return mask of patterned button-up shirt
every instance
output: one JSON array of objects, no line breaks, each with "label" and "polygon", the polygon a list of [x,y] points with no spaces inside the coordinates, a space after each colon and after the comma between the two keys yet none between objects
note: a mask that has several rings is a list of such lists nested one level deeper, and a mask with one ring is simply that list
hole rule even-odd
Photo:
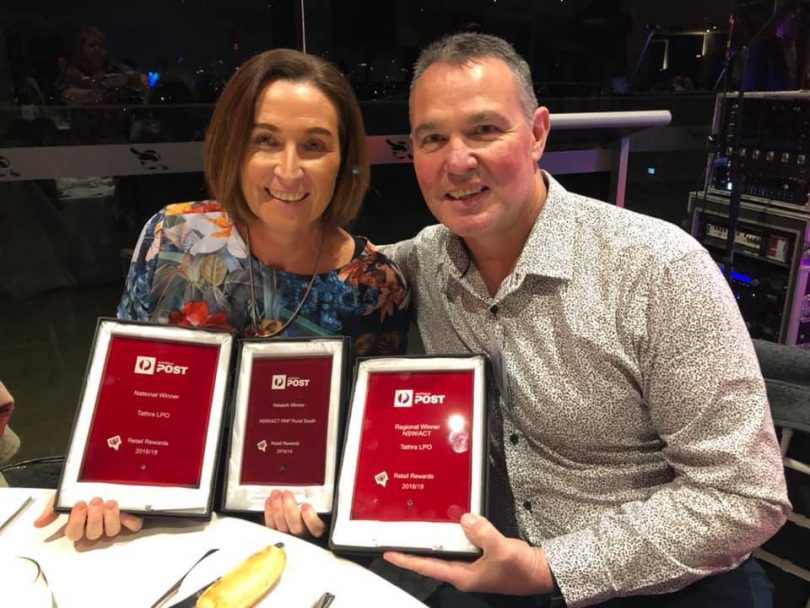
[{"label": "patterned button-up shirt", "polygon": [[389,249],[413,285],[421,335],[428,353],[487,352],[492,358],[497,391],[493,400],[491,515],[500,527],[542,547],[569,607],[589,605],[617,596],[661,593],[676,590],[699,578],[733,568],[783,524],[789,509],[780,455],[758,362],[731,291],[709,254],[691,237],[673,225],[569,192],[547,174],[548,196],[514,269],[491,298],[461,240],[439,225]]}]

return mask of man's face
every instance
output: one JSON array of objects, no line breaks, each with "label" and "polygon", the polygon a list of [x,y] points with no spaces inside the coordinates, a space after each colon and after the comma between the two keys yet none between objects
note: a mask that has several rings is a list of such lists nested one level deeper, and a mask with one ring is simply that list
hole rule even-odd
[{"label": "man's face", "polygon": [[505,63],[495,59],[481,59],[465,65],[435,63],[428,67],[416,83],[410,101],[410,113],[415,171],[424,197],[433,215],[453,232],[471,243],[477,239],[508,237],[531,225],[544,200],[545,186],[536,164],[543,152],[549,123],[548,110],[540,107],[531,118],[527,117],[521,102],[517,80]]}]

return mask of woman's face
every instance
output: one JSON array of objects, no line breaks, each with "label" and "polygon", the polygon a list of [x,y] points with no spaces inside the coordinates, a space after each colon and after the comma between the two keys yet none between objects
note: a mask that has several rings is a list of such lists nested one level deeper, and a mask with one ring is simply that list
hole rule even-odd
[{"label": "woman's face", "polygon": [[241,169],[241,186],[243,195],[250,209],[262,223],[274,230],[292,232],[304,230],[317,224],[332,199],[341,160],[337,110],[328,98],[316,87],[310,83],[279,80],[267,85],[260,94],[256,105],[254,123]]}]

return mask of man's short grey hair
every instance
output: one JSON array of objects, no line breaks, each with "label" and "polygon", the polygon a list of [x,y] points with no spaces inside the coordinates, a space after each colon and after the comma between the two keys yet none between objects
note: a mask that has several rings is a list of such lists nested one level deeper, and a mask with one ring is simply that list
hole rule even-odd
[{"label": "man's short grey hair", "polygon": [[430,44],[422,50],[415,64],[409,93],[413,95],[415,84],[429,66],[438,62],[460,65],[468,64],[478,59],[490,58],[503,61],[512,72],[517,80],[522,105],[528,121],[539,106],[534,92],[529,65],[507,41],[495,36],[477,33],[459,33],[444,37]]}]

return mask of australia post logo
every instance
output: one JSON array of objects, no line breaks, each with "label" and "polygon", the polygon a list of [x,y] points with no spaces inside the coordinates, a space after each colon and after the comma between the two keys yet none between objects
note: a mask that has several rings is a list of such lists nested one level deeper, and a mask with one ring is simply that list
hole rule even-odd
[{"label": "australia post logo", "polygon": [[136,356],[134,371],[136,374],[151,375],[158,373],[181,375],[185,375],[189,366],[180,366],[168,361],[158,361],[155,357],[145,356]]},{"label": "australia post logo", "polygon": [[412,389],[396,389],[394,396],[394,407],[400,408],[405,407],[411,407],[416,404],[443,404],[446,397],[444,394],[436,394],[428,392],[416,392]]},{"label": "australia post logo", "polygon": [[310,384],[310,379],[303,378],[292,376],[288,376],[285,374],[276,374],[272,376],[271,383],[271,390],[283,390],[289,387],[306,387]]}]

